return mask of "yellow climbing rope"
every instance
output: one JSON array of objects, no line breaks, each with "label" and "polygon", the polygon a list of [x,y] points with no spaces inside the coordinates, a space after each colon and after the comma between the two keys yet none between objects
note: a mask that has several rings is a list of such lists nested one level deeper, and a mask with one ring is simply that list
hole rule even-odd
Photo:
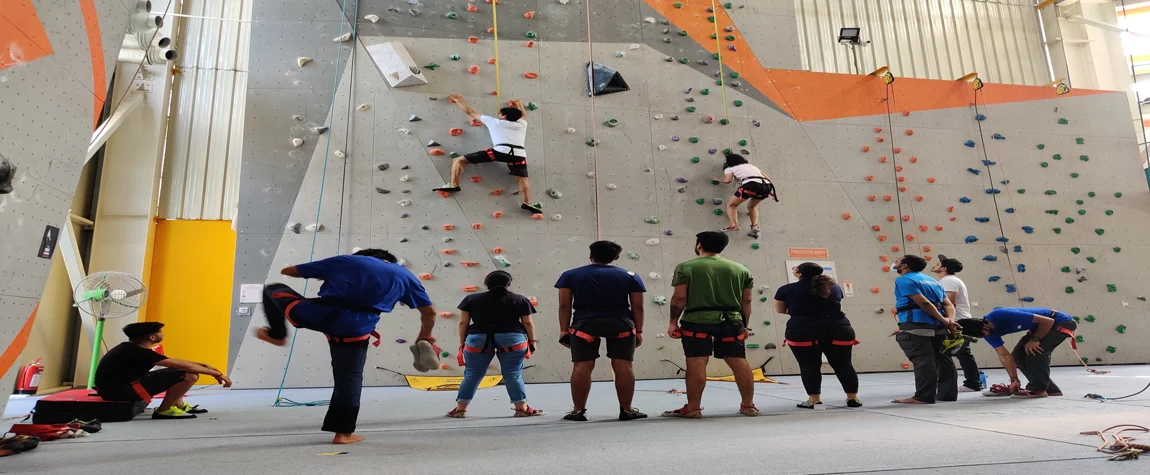
[{"label": "yellow climbing rope", "polygon": [[500,61],[498,39],[498,30],[497,9],[498,1],[496,0],[491,2],[492,6],[493,27],[492,29],[494,37],[494,50],[496,90],[497,99],[501,100],[501,86],[500,65]]},{"label": "yellow climbing rope", "polygon": [[[716,44],[716,53],[719,63],[719,80],[723,102],[723,110],[724,120],[729,126],[730,122],[727,96],[726,75],[724,70],[722,46],[720,38],[719,21],[719,6],[716,0],[711,0],[712,8],[712,14],[715,19],[714,24],[714,28]],[[727,148],[734,153],[733,144],[731,137],[730,128],[727,128]]]}]

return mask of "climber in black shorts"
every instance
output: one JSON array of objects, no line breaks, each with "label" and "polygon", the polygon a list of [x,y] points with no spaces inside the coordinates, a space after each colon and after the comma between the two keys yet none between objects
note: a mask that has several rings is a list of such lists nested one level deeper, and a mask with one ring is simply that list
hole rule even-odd
[{"label": "climber in black shorts", "polygon": [[509,174],[515,177],[522,200],[521,209],[536,213],[542,213],[542,209],[531,203],[528,176],[525,142],[528,125],[524,119],[526,112],[520,100],[509,101],[510,107],[501,108],[498,118],[482,115],[467,104],[459,94],[453,94],[449,96],[464,112],[475,120],[482,122],[488,129],[493,144],[492,148],[468,154],[462,157],[455,158],[452,164],[452,178],[448,185],[433,189],[438,192],[454,193],[461,190],[460,183],[465,166],[469,163],[476,164],[494,162],[507,163]]},{"label": "climber in black shorts", "polygon": [[724,166],[724,177],[718,180],[722,183],[731,183],[737,179],[740,185],[727,205],[727,215],[729,222],[729,226],[721,230],[725,232],[737,231],[739,227],[737,219],[737,208],[745,201],[750,200],[747,206],[751,223],[751,229],[748,235],[757,239],[760,233],[759,216],[757,205],[765,199],[772,198],[778,202],[773,183],[759,168],[748,163],[746,159],[739,155],[733,154],[727,154]]}]

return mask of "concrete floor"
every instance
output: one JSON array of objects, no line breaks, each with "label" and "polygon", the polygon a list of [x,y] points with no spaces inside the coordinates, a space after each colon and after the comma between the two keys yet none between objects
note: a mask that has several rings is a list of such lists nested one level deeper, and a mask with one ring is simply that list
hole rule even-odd
[{"label": "concrete floor", "polygon": [[[991,399],[964,393],[956,403],[911,407],[892,405],[889,400],[910,395],[913,375],[904,373],[861,375],[864,409],[843,408],[841,390],[832,375],[824,381],[825,400],[835,405],[819,412],[793,408],[806,397],[797,377],[780,378],[791,385],[758,384],[756,402],[765,415],[751,419],[734,414],[739,401],[733,383],[710,383],[704,399],[706,419],[693,421],[658,418],[624,423],[613,420],[618,412],[610,382],[594,385],[588,424],[561,421],[561,415],[570,408],[567,385],[534,385],[527,387],[531,404],[548,412],[543,418],[513,419],[503,387],[481,390],[466,420],[441,417],[453,405],[454,392],[423,392],[402,388],[366,388],[358,433],[369,439],[361,444],[337,447],[326,444],[331,437],[317,430],[323,416],[323,407],[272,408],[274,391],[225,391],[215,388],[197,390],[189,400],[213,411],[195,421],[152,421],[145,412],[137,422],[108,424],[102,432],[83,439],[45,443],[34,452],[0,459],[0,473],[176,474],[241,473],[248,475],[279,473],[501,473],[517,472],[557,474],[674,473],[755,473],[788,474],[844,473],[957,474],[1020,471],[1048,474],[1104,472],[1108,474],[1150,474],[1150,459],[1112,463],[1095,450],[1099,438],[1080,433],[1124,423],[1150,425],[1150,392],[1122,401],[1103,403],[1081,398],[1086,392],[1118,397],[1139,390],[1150,381],[1150,366],[1115,367],[1109,376],[1090,375],[1081,368],[1057,368],[1054,376],[1068,396],[1038,400]],[[686,397],[665,392],[672,388],[684,389],[682,380],[641,382],[635,405],[652,415],[683,405]],[[4,417],[20,416],[34,404],[33,398],[13,398]],[[326,398],[325,390],[288,390],[284,396],[299,401]],[[1001,371],[994,371],[991,381],[1005,379]],[[346,450],[342,456],[322,454]]]}]

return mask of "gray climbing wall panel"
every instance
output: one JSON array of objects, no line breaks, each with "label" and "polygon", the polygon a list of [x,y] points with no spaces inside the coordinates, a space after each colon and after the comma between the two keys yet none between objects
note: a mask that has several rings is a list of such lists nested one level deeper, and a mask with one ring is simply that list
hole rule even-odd
[{"label": "gray climbing wall panel", "polygon": [[[537,326],[542,343],[525,378],[535,382],[563,381],[570,374],[568,354],[558,343],[554,281],[562,271],[586,263],[586,247],[600,235],[640,255],[618,263],[644,277],[651,297],[671,295],[669,280],[676,264],[693,257],[693,233],[725,226],[725,218],[716,214],[733,189],[709,184],[720,172],[721,148],[741,149],[779,184],[781,203],[763,203],[764,238],[757,242],[737,232],[724,255],[747,265],[763,288],[756,296],[751,343],[781,345],[785,317],[773,313],[771,297],[787,280],[787,248],[825,248],[856,292],[844,303],[863,344],[856,349],[856,365],[863,371],[900,370],[905,359],[892,338],[892,261],[907,252],[960,258],[978,313],[1006,305],[1053,305],[1077,316],[1096,315],[1096,323],[1083,323],[1083,356],[1114,364],[1147,360],[1138,320],[1145,311],[1137,268],[1120,265],[1147,255],[1134,239],[1150,222],[1133,136],[1120,135],[1125,112],[1120,93],[797,123],[752,86],[716,85],[717,64],[704,49],[642,1],[592,2],[593,52],[588,49],[584,2],[500,3],[500,99],[491,95],[496,86],[489,4],[476,3],[479,12],[468,12],[466,2],[363,0],[358,11],[359,36],[353,60],[325,73],[328,79],[288,91],[255,87],[248,136],[237,262],[237,284],[282,281],[277,269],[309,259],[314,236],[283,230],[290,223],[324,224],[314,239],[316,259],[362,247],[383,247],[403,257],[412,273],[433,275],[425,282],[440,312],[449,312],[494,266],[495,247],[510,261],[516,292],[539,299]],[[479,109],[492,114],[501,99],[520,98],[540,106],[527,114],[532,200],[543,204],[544,220],[534,220],[518,208],[514,182],[498,164],[467,167],[461,192],[445,199],[429,191],[449,177],[451,158],[431,151],[467,153],[490,146],[485,129],[472,126],[446,97],[457,92]],[[252,315],[233,318],[233,374],[242,387],[277,387],[289,353],[244,336],[263,321],[258,305]],[[396,386],[404,381],[379,367],[411,374],[408,350],[396,339],[413,339],[418,325],[416,311],[402,309],[381,319],[384,344],[369,355],[367,384]],[[338,35],[339,3],[275,7],[279,18],[320,18],[298,25],[314,39],[299,51],[284,51],[268,79],[304,75],[294,61]],[[762,61],[768,66],[790,67],[794,11],[773,14],[756,7],[731,14],[750,45],[783,45]],[[641,378],[674,377],[683,359],[677,342],[663,336],[668,308],[648,302],[646,340],[635,365]],[[363,47],[389,41],[400,42],[424,68],[428,85],[390,89]],[[305,331],[297,340],[285,383],[286,387],[330,386],[326,343]],[[632,90],[589,99],[584,66],[589,57],[619,70]],[[798,372],[789,350],[758,348],[748,354],[753,365],[765,364],[768,375]],[[455,375],[456,317],[438,318],[437,331],[448,368],[430,375]],[[301,129],[293,114],[316,126],[330,116],[332,130],[294,149],[290,141]],[[1068,158],[1044,169],[1037,164],[1058,148]],[[1087,283],[1060,269],[1086,265]],[[1072,214],[1078,221],[1054,235],[1052,228]],[[1095,187],[1097,197],[1079,207],[1073,201]],[[984,344],[976,350],[984,362],[996,361]],[[338,75],[339,85],[329,108],[330,83]],[[1058,353],[1059,364],[1074,363],[1069,351]],[[608,365],[599,365],[595,377],[610,378]],[[563,193],[559,200],[546,196],[551,187]],[[1129,327],[1124,335],[1113,330],[1121,322]],[[299,291],[303,280],[285,279]],[[1058,217],[1042,212],[1058,205]],[[1090,154],[1094,168],[1078,159]],[[523,35],[538,32],[534,45]]]},{"label": "gray climbing wall panel", "polygon": [[[22,347],[28,336],[21,333],[37,305],[52,261],[38,257],[46,226],[60,228],[67,215],[91,138],[96,112],[104,106],[99,99],[107,89],[134,2],[118,0],[96,0],[88,2],[94,9],[94,22],[86,22],[80,2],[33,0],[17,7],[0,9],[0,23],[5,28],[17,28],[22,36],[4,35],[12,43],[0,44],[5,57],[0,63],[0,153],[18,167],[12,194],[0,195],[0,348]],[[29,362],[22,358],[9,367],[0,367],[0,411],[4,408],[18,368]],[[100,40],[100,45],[89,41],[90,36]],[[48,53],[32,59],[36,51]],[[102,63],[96,75],[92,68]],[[93,83],[98,76],[103,83]]]}]

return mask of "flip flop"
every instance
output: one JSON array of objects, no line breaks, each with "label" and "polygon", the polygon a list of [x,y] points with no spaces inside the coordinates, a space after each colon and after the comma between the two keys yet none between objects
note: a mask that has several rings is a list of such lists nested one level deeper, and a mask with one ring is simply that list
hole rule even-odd
[{"label": "flip flop", "polygon": [[454,408],[446,414],[447,417],[454,418],[466,418],[466,409],[461,410],[458,408]]}]

